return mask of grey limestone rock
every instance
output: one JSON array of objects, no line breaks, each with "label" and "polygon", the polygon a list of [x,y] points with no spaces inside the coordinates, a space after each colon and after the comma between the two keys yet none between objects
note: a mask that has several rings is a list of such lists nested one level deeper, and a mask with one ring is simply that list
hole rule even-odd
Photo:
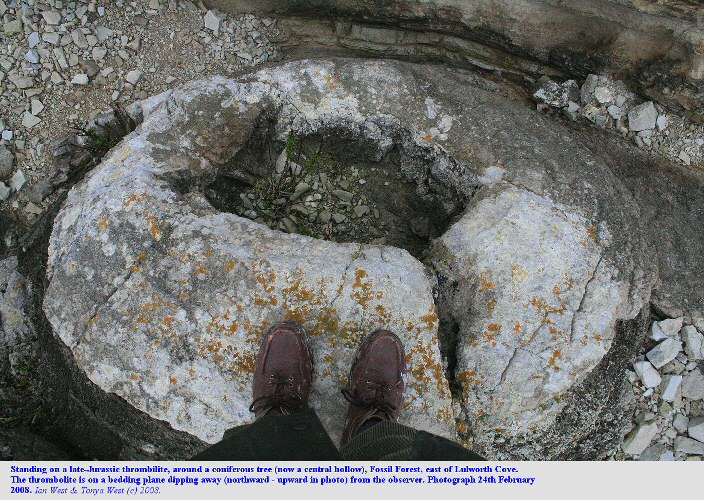
[{"label": "grey limestone rock", "polygon": [[579,87],[573,79],[560,84],[548,79],[532,96],[536,101],[545,103],[553,107],[560,108],[567,107],[570,101],[576,101],[579,99],[580,91]]},{"label": "grey limestone rock", "polygon": [[687,431],[689,436],[690,437],[704,443],[704,417],[697,417],[690,420]]},{"label": "grey limestone rock", "polygon": [[689,360],[695,361],[704,359],[704,335],[698,332],[696,328],[692,325],[688,325],[683,328],[681,333],[685,346],[684,350]]},{"label": "grey limestone rock", "polygon": [[622,446],[624,452],[633,455],[638,455],[644,451],[650,444],[657,433],[658,430],[656,422],[648,422],[639,425],[630,433],[626,437]]},{"label": "grey limestone rock", "polygon": [[655,368],[660,368],[662,367],[674,359],[678,353],[682,351],[682,343],[672,338],[666,338],[666,339],[649,351],[647,352],[646,356]]},{"label": "grey limestone rock", "polygon": [[14,155],[4,145],[0,145],[0,180],[5,180],[9,178],[12,174],[14,166]]},{"label": "grey limestone rock", "polygon": [[628,125],[630,130],[635,132],[654,129],[655,127],[658,114],[652,101],[650,101],[634,107],[628,112]]},{"label": "grey limestone rock", "polygon": [[[77,368],[103,393],[120,396],[141,415],[206,442],[217,442],[226,428],[252,420],[247,410],[253,360],[263,331],[279,318],[299,319],[310,332],[317,373],[311,402],[334,437],[339,434],[343,420],[337,395],[357,346],[369,330],[386,325],[403,337],[409,356],[409,393],[403,422],[468,443],[470,428],[478,450],[494,458],[595,458],[618,446],[630,402],[624,375],[646,330],[645,307],[656,282],[663,294],[675,284],[666,270],[682,257],[676,250],[660,263],[657,250],[669,236],[652,236],[641,215],[650,211],[651,198],[633,193],[627,168],[641,153],[609,147],[590,149],[602,139],[592,134],[582,141],[564,133],[563,127],[534,113],[504,88],[464,72],[394,62],[339,60],[292,62],[232,80],[219,77],[191,83],[139,103],[142,126],[108,154],[100,165],[70,192],[53,225],[43,308],[56,336],[69,348]],[[269,165],[257,148],[269,141],[282,148],[291,129],[304,137],[323,138],[370,161],[383,161],[425,203],[434,203],[426,215],[441,227],[424,266],[401,248],[370,244],[336,243],[275,231],[217,208],[216,202],[193,187],[235,178],[251,183],[275,170],[276,148]],[[500,168],[502,176],[482,185],[490,168]],[[694,285],[676,283],[687,295]],[[130,450],[141,447],[127,435]]]},{"label": "grey limestone rock", "polygon": [[657,387],[661,382],[661,378],[659,374],[655,368],[649,362],[645,361],[641,361],[634,364],[634,369],[636,373],[643,383],[646,388]]},{"label": "grey limestone rock", "polygon": [[693,455],[704,455],[704,443],[700,441],[686,437],[682,436],[676,436],[674,442],[675,451],[676,451]]},{"label": "grey limestone rock", "polygon": [[682,396],[692,400],[700,400],[704,399],[704,374],[699,368],[695,368],[684,377],[682,383]]}]

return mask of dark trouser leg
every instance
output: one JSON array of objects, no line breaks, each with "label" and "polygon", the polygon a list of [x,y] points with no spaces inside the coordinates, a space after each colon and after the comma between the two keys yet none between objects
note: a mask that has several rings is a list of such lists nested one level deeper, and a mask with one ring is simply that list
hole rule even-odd
[{"label": "dark trouser leg", "polygon": [[382,421],[370,428],[357,434],[351,441],[339,451],[345,460],[355,461],[366,460],[372,461],[389,460],[401,461],[406,460],[422,460],[426,461],[441,460],[455,461],[460,460],[466,461],[485,460],[484,458],[452,441],[423,431],[419,431],[398,423],[389,421]]},{"label": "dark trouser leg", "polygon": [[251,424],[234,428],[226,432],[223,439],[192,458],[192,460],[238,460],[242,461],[255,460],[261,461],[290,460],[312,461],[317,460],[339,460],[342,458],[312,408],[305,411],[289,415],[265,416]]}]

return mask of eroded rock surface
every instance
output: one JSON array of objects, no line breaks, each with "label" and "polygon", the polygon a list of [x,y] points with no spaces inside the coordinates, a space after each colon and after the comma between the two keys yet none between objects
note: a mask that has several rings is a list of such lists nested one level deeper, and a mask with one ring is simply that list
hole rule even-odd
[{"label": "eroded rock surface", "polygon": [[294,0],[245,1],[237,0],[207,0],[207,5],[231,12],[254,12],[277,17],[287,33],[277,42],[295,53],[301,48],[354,51],[366,56],[393,57],[408,60],[441,60],[454,65],[466,65],[513,74],[578,76],[583,78],[589,73],[603,72],[621,74],[642,93],[701,123],[704,118],[704,33],[702,29],[702,10],[698,0],[670,0],[666,2],[641,2],[637,0],[580,0],[567,3],[557,0],[498,1],[464,2],[453,0],[397,0],[386,2],[357,2],[346,0],[324,0],[311,4]]},{"label": "eroded rock surface", "polygon": [[[621,420],[630,403],[622,382],[645,330],[643,309],[658,278],[658,268],[687,269],[701,257],[700,244],[684,257],[680,248],[658,262],[656,242],[640,215],[654,210],[642,192],[634,192],[605,149],[591,150],[560,125],[539,115],[505,88],[464,72],[400,63],[340,60],[296,62],[266,69],[237,81],[218,78],[195,82],[142,103],[143,123],[71,192],[55,222],[51,239],[44,311],[58,337],[70,348],[78,365],[100,389],[118,395],[143,412],[210,443],[218,440],[227,427],[248,421],[252,366],[262,333],[275,321],[289,317],[303,322],[311,336],[316,375],[311,402],[335,438],[341,431],[345,403],[338,396],[357,346],[368,332],[384,325],[402,336],[408,352],[410,390],[403,421],[431,432],[467,439],[472,428],[475,446],[490,457],[539,458],[596,458],[618,443]],[[426,267],[402,249],[371,244],[339,244],[271,230],[259,224],[216,209],[201,191],[212,184],[252,185],[270,173],[291,131],[333,146],[358,160],[384,166],[391,179],[377,202],[402,189],[418,198],[418,207],[437,207],[426,215],[454,222],[423,258]],[[699,311],[701,300],[694,284],[683,289],[688,311]],[[672,239],[693,229],[673,227]],[[641,153],[626,151],[635,166]]]},{"label": "eroded rock surface", "polygon": [[618,279],[618,273],[603,255],[603,248],[611,238],[604,226],[601,233],[583,217],[540,196],[504,183],[484,192],[469,208],[468,213],[438,240],[435,252],[436,266],[446,281],[443,287],[447,304],[445,309],[458,331],[456,379],[461,386],[470,418],[475,427],[500,434],[517,435],[526,434],[552,421],[563,406],[562,397],[577,381],[592,370],[610,348],[615,334],[615,321],[629,316],[628,294],[629,284]]}]

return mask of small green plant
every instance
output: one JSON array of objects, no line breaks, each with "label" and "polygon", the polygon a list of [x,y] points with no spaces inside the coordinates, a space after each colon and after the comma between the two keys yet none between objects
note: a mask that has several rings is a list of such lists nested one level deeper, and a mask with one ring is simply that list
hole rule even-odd
[{"label": "small green plant", "polygon": [[101,157],[108,151],[118,144],[119,142],[109,137],[98,134],[94,128],[86,130],[86,132],[88,139],[85,147],[95,155]]},{"label": "small green plant", "polygon": [[301,153],[301,137],[294,131],[290,131],[287,138],[285,149],[287,158],[291,159],[295,156],[297,161]]},{"label": "small green plant", "polygon": [[9,428],[18,426],[24,423],[28,424],[33,422],[37,419],[44,417],[46,415],[43,411],[40,406],[34,408],[21,414],[8,417],[0,418],[0,426],[5,428]]}]

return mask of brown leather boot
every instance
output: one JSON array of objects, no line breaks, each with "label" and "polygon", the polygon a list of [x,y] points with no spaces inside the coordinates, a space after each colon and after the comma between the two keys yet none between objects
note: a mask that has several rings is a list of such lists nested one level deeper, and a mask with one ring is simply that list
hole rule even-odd
[{"label": "brown leather boot", "polygon": [[302,326],[292,321],[286,321],[274,325],[265,336],[259,352],[254,374],[253,393],[253,401],[249,410],[255,413],[257,419],[263,416],[296,413],[307,409],[312,379],[312,364],[310,352],[306,343],[306,335]]},{"label": "brown leather boot", "polygon": [[341,446],[347,444],[363,427],[367,428],[376,421],[388,420],[397,421],[403,406],[406,374],[406,369],[404,348],[399,338],[388,330],[377,330],[368,337],[358,352],[349,377],[349,389],[343,389],[343,395],[351,403],[348,410],[342,437]]}]

